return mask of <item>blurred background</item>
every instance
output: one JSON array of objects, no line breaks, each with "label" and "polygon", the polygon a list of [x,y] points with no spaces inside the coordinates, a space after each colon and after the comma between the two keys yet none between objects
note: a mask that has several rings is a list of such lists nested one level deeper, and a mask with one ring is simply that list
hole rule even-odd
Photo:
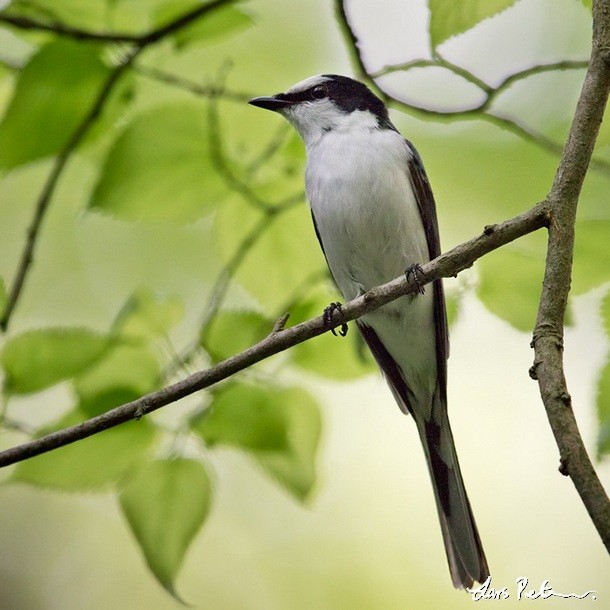
[{"label": "blurred background", "polygon": [[[132,129],[148,136],[176,132],[178,144],[189,136],[176,119],[163,123],[154,112],[173,103],[188,116],[199,103],[206,130],[220,130],[226,174],[251,182],[260,200],[277,202],[296,195],[296,203],[245,256],[221,297],[226,311],[252,311],[270,319],[286,307],[317,316],[317,305],[332,298],[323,273],[324,266],[302,197],[303,152],[281,118],[245,105],[248,96],[274,94],[315,73],[354,74],[353,50],[331,2],[252,0],[238,5],[248,19],[229,36],[212,32],[204,43],[162,41],[141,53],[123,96],[124,108],[105,114],[105,130],[84,143],[71,158],[57,186],[37,246],[35,262],[4,341],[9,343],[33,328],[82,327],[106,334],[136,290],[150,289],[176,302],[177,317],[161,349],[164,366],[198,337],[223,270],[259,218],[237,188],[222,187],[190,165],[184,172],[157,172],[151,140],[141,148],[153,169],[145,182],[131,184],[129,168],[118,159],[130,150],[119,135]],[[198,395],[169,406],[150,419],[160,431],[152,456],[178,454],[203,462],[211,480],[211,508],[174,582],[179,596],[194,607],[220,609],[374,609],[470,607],[473,599],[451,586],[428,475],[414,424],[400,413],[381,376],[354,353],[354,327],[347,340],[321,336],[316,350],[273,359],[240,378],[306,388],[321,411],[321,432],[314,458],[316,475],[299,500],[289,482],[273,480],[266,465],[229,443],[195,442],[180,426],[215,397]],[[446,284],[451,303],[450,414],[462,469],[496,588],[507,587],[511,598],[493,603],[507,608],[518,604],[516,578],[527,577],[533,590],[547,580],[556,592],[581,594],[594,589],[598,598],[537,600],[543,608],[610,608],[608,556],[570,480],[558,474],[558,452],[535,384],[527,375],[534,355],[529,346],[543,271],[544,236],[540,233],[493,254]],[[376,83],[396,99],[391,119],[420,152],[436,196],[444,251],[534,204],[548,193],[559,158],[547,141],[563,144],[585,71],[581,69],[545,72],[517,82],[494,101],[493,112],[519,124],[519,133],[478,116],[440,116],[412,108],[457,113],[483,101],[481,90],[447,70],[425,68],[381,74]],[[0,608],[17,609],[179,608],[181,604],[164,591],[148,568],[115,494],[122,484],[109,480],[95,490],[33,469],[4,471],[0,507]],[[592,14],[578,0],[521,0],[464,33],[438,43],[442,56],[495,87],[511,74],[539,64],[588,59]],[[582,199],[570,316],[565,342],[566,374],[582,436],[592,456],[602,455],[598,387],[609,347],[601,308],[607,293],[608,171],[591,171]],[[424,0],[345,3],[368,73],[431,56],[429,6]],[[18,163],[4,156],[0,185],[0,274],[8,288],[23,249],[25,231],[53,160],[52,149]],[[2,449],[26,440],[30,429],[55,423],[75,404],[75,385],[69,380],[32,391],[5,391],[3,414],[21,424],[1,432]],[[95,1],[88,7],[64,0],[53,8],[48,2],[10,4],[8,11],[57,10],[66,22],[90,30],[147,30],[146,12],[170,2]],[[9,113],[22,67],[53,35],[8,28],[0,28],[0,102]],[[214,362],[211,335],[196,354],[167,381]],[[187,179],[217,203],[199,211],[181,190]],[[197,95],[169,82],[167,76],[224,90],[219,96]],[[189,142],[184,159],[172,140],[166,144],[180,168],[201,151]],[[109,455],[88,456],[87,476],[104,471]],[[608,163],[610,129],[604,124],[596,155]],[[610,485],[609,459],[601,457],[595,465],[606,488]],[[125,50],[118,45],[99,54],[111,66]],[[259,161],[276,139],[281,150],[269,163]],[[70,469],[80,453],[48,468]],[[219,351],[229,339],[219,334]]]}]

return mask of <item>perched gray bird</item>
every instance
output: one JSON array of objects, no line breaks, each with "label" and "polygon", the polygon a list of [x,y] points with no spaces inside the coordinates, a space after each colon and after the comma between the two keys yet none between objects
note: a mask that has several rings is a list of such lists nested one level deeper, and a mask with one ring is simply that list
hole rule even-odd
[{"label": "perched gray bird", "polygon": [[[421,160],[413,145],[401,136],[389,119],[387,108],[364,84],[344,76],[327,74],[306,79],[284,93],[250,100],[250,104],[278,112],[294,125],[305,143],[307,155],[305,182],[316,232],[333,278],[347,301],[376,286],[394,279],[410,269],[417,281],[417,266],[440,255],[440,243],[434,198]],[[489,575],[487,563],[461,475],[447,412],[446,385],[447,378],[448,332],[442,284],[437,280],[427,292],[402,297],[360,318],[357,325],[384,374],[401,410],[413,416],[423,445],[432,481],[447,556],[454,587],[471,587],[475,581],[483,583]]]}]

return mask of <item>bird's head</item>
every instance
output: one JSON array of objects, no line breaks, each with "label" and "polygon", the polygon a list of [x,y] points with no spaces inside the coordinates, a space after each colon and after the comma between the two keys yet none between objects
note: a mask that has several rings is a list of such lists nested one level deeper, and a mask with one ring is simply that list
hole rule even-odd
[{"label": "bird's head", "polygon": [[363,84],[345,76],[326,74],[311,77],[291,87],[288,91],[271,96],[254,98],[248,102],[255,106],[278,112],[294,125],[306,144],[315,142],[328,132],[342,133],[366,129],[393,129],[385,104]]}]

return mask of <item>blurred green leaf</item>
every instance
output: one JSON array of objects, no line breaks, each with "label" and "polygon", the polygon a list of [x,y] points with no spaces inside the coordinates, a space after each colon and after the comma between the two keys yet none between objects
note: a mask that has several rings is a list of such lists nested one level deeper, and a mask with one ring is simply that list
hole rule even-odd
[{"label": "blurred green leaf", "polygon": [[207,517],[211,502],[212,491],[209,476],[201,463],[186,459],[155,460],[139,467],[129,478],[120,494],[120,503],[124,514],[143,552],[148,565],[162,586],[176,597],[174,581],[182,564],[186,551]]},{"label": "blurred green leaf", "polygon": [[286,451],[288,447],[288,419],[280,390],[258,386],[241,384],[231,384],[216,392],[212,404],[195,427],[208,446],[219,444],[229,445],[242,449],[255,452],[274,451]]},{"label": "blurred green leaf", "polygon": [[260,313],[253,311],[221,311],[213,320],[209,327],[202,330],[201,335],[201,345],[209,354],[214,362],[218,362],[236,354],[257,343],[270,333],[273,327],[273,323]]},{"label": "blurred green leaf", "polygon": [[[294,288],[303,278],[322,268],[325,262],[315,235],[308,206],[299,204],[269,218],[267,227],[260,233],[260,237],[248,253],[238,270],[235,277],[264,307],[267,312],[275,314],[279,307],[283,306]],[[219,209],[215,226],[216,239],[224,259],[229,260],[240,246],[241,241],[261,219],[261,213],[245,203],[232,199]],[[241,227],[241,231],[235,231],[236,226]]]},{"label": "blurred green leaf", "polygon": [[[254,24],[253,20],[247,13],[233,5],[227,5],[218,8],[202,18],[196,20],[193,24],[179,30],[172,36],[179,47],[191,44],[204,44],[210,42],[215,42],[220,39],[228,37]],[[201,3],[193,0],[173,0],[160,6],[155,15],[155,21],[157,25],[164,25],[191,10]]]},{"label": "blurred green leaf", "polygon": [[136,291],[128,300],[117,316],[114,325],[114,329],[121,337],[144,338],[164,337],[174,325],[182,319],[184,312],[182,300],[174,295],[162,295],[147,288],[143,288]]},{"label": "blurred green leaf", "polygon": [[40,50],[20,73],[12,100],[0,125],[0,167],[8,169],[47,156],[56,154],[67,142],[92,106],[94,100],[108,76],[109,70],[100,59],[97,46],[66,40],[61,40],[47,45]]},{"label": "blurred green leaf", "polygon": [[13,0],[6,10],[12,14],[29,16],[39,19],[44,22],[58,22],[76,27],[98,29],[105,19],[107,8],[107,0],[88,0],[84,2],[80,0],[44,0]]},{"label": "blurred green leaf", "polygon": [[603,370],[598,384],[597,399],[597,411],[599,426],[597,445],[597,453],[599,458],[610,453],[610,362],[607,362]]},{"label": "blurred green leaf", "polygon": [[[359,352],[357,342],[358,331],[355,322],[349,322],[350,330],[346,337],[335,336],[330,333],[326,333],[314,339],[295,346],[289,351],[289,356],[292,363],[303,369],[331,379],[346,380],[357,378],[377,371],[377,367],[367,348]],[[332,302],[337,300],[337,292],[331,289],[329,283],[312,290],[307,298],[291,309],[290,313],[289,324],[294,325],[321,315],[326,307]]]},{"label": "blurred green leaf", "polygon": [[96,363],[74,379],[74,386],[81,403],[81,408],[91,416],[96,415],[112,407],[119,406],[122,402],[111,403],[114,399],[125,402],[148,393],[158,388],[161,376],[160,366],[157,357],[148,344],[136,343],[116,343]]},{"label": "blurred green leaf", "polygon": [[80,398],[78,408],[89,417],[94,417],[115,408],[139,398],[147,392],[139,392],[131,387],[118,387],[101,388],[96,393],[90,392],[82,392],[84,394]]},{"label": "blurred green leaf", "polygon": [[311,396],[300,388],[282,389],[267,387],[231,384],[216,394],[210,408],[194,426],[195,430],[209,446],[228,445],[249,451],[268,473],[300,501],[304,501],[310,493],[315,482],[315,459],[321,431],[321,421],[318,406]]},{"label": "blurred green leaf", "polygon": [[22,394],[39,391],[78,374],[84,371],[100,359],[109,346],[108,338],[85,328],[50,328],[38,330],[29,331],[14,337],[6,343],[0,357],[0,361],[5,370],[5,388],[9,393]]},{"label": "blurred green leaf", "polygon": [[205,107],[199,103],[181,102],[154,108],[135,118],[125,129],[113,145],[107,158],[90,203],[90,208],[128,220],[146,219],[154,221],[169,220],[179,222],[193,221],[211,212],[226,191],[222,181],[211,161],[209,151],[209,141]]},{"label": "blurred green leaf", "polygon": [[280,397],[286,409],[289,429],[288,437],[289,445],[289,451],[281,452],[263,452],[257,454],[257,458],[263,467],[300,501],[305,501],[309,496],[316,481],[315,460],[321,432],[321,418],[318,406],[316,402],[309,393],[299,388],[283,390]]},{"label": "blurred green leaf", "polygon": [[463,0],[459,2],[452,0],[429,0],[430,20],[430,36],[433,49],[446,40],[472,28],[482,21],[512,6],[517,0]]},{"label": "blurred green leaf", "polygon": [[449,292],[445,291],[445,300],[447,315],[448,327],[449,325],[450,329],[457,320],[459,314],[461,303],[461,295],[457,292]]},{"label": "blurred green leaf", "polygon": [[516,329],[527,332],[532,330],[536,319],[538,302],[540,297],[542,284],[544,264],[543,258],[532,251],[526,251],[509,245],[484,257],[477,262],[477,266],[479,274],[479,283],[477,287],[477,295],[489,310],[511,324]]},{"label": "blurred green leaf", "polygon": [[[598,384],[597,393],[597,410],[599,426],[597,451],[600,456],[610,453],[610,359],[606,364],[603,370]],[[604,328],[607,340],[610,340],[610,293],[605,296],[602,302],[601,313]]]},{"label": "blurred green leaf", "polygon": [[610,220],[581,220],[577,221],[575,229],[576,237],[574,248],[574,263],[572,275],[572,294],[582,294],[610,280],[610,250],[608,243],[610,236]]},{"label": "blurred green leaf", "polygon": [[[102,491],[120,479],[136,465],[146,459],[150,454],[155,443],[156,435],[155,428],[146,419],[130,422],[44,454],[19,463],[14,470],[11,480],[41,487],[71,492]],[[82,422],[86,416],[81,410],[74,410],[52,425],[39,431],[38,437]]]}]

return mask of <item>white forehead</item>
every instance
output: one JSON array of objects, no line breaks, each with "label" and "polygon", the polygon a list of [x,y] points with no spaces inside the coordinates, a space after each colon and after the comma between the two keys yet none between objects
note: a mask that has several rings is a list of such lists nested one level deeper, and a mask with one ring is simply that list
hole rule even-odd
[{"label": "white forehead", "polygon": [[304,91],[322,83],[333,80],[327,76],[320,75],[316,75],[308,78],[296,84],[289,89],[286,93],[298,93]]}]

